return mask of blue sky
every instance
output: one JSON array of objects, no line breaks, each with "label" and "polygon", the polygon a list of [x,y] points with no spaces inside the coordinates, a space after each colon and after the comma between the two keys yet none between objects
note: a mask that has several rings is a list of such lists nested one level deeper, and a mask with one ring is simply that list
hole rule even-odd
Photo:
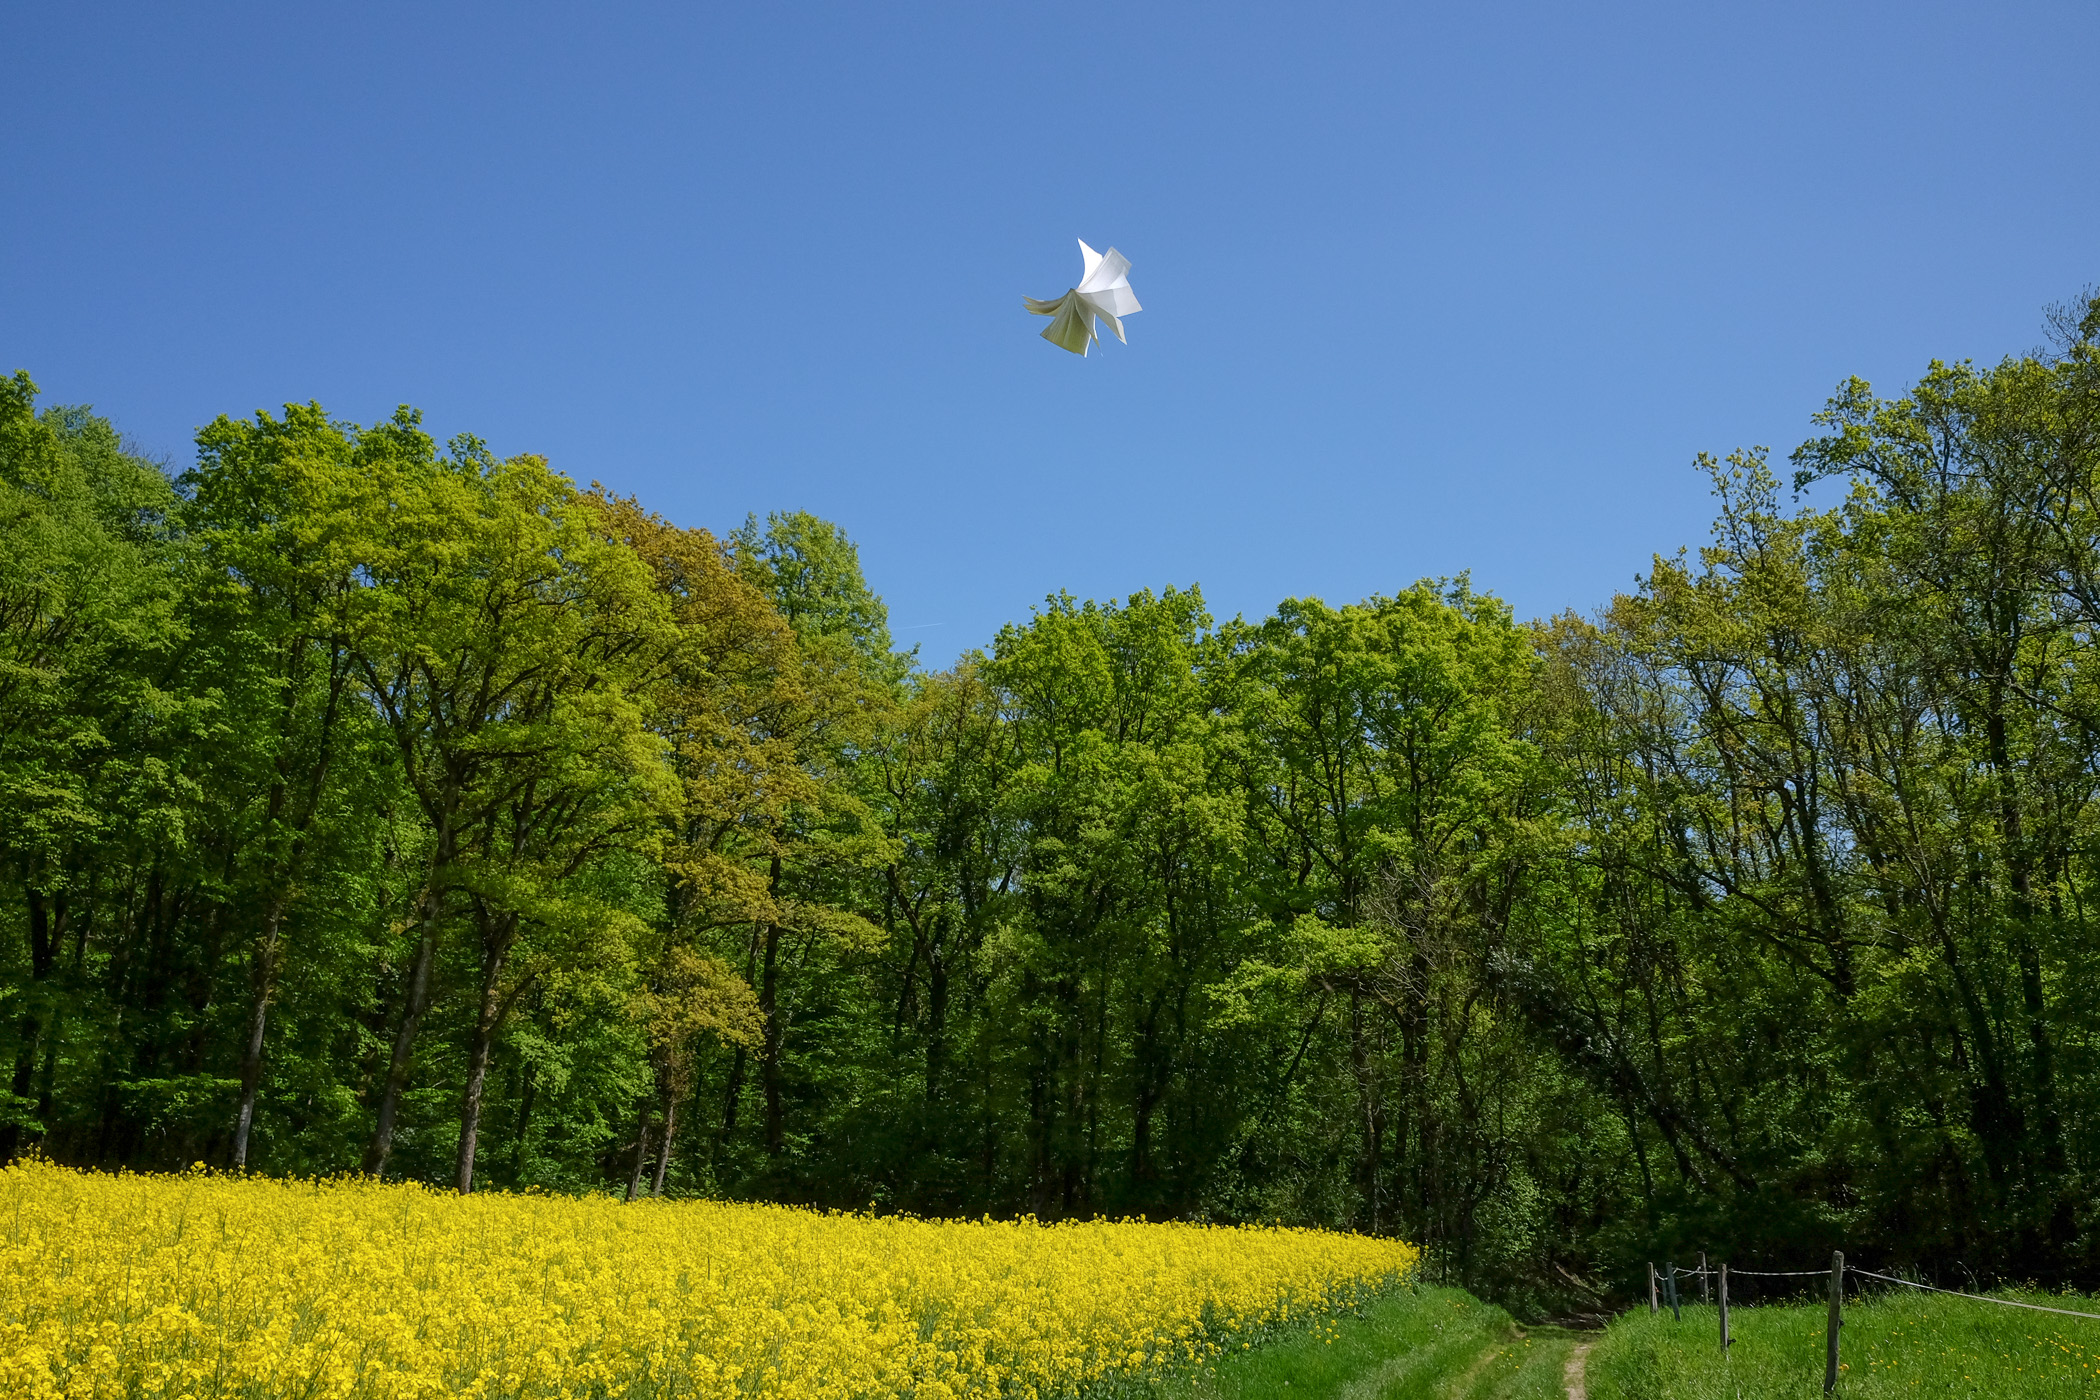
[{"label": "blue sky", "polygon": [[[903,640],[940,665],[1059,588],[1092,597],[1198,582],[1217,613],[1261,615],[1289,594],[1346,601],[1465,569],[1527,616],[1600,605],[1661,551],[1699,542],[1711,511],[1693,455],[1761,442],[1785,454],[1843,375],[1897,389],[1935,356],[1993,359],[2039,341],[2042,307],[2100,278],[2100,6],[1810,5],[964,6],[7,6],[0,75],[0,362],[29,369],[52,402],[92,402],[149,450],[181,463],[207,420],[309,398],[360,422],[415,403],[440,437],[464,430],[634,495],[681,523],[731,528],[748,512],[805,507],[848,528]],[[1085,361],[1045,344],[1019,298],[1056,296],[1077,279],[1076,237],[1124,251],[1145,309]]]}]

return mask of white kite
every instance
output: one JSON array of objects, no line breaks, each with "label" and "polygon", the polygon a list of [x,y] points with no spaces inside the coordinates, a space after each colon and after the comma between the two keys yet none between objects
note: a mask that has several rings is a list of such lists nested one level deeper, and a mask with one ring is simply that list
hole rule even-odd
[{"label": "white kite", "polygon": [[1104,256],[1080,240],[1085,270],[1080,284],[1057,299],[1045,301],[1024,297],[1024,304],[1029,313],[1053,317],[1042,338],[1069,351],[1085,356],[1091,343],[1097,342],[1096,317],[1106,321],[1119,340],[1127,344],[1120,318],[1142,310],[1128,282],[1129,262],[1112,246]]}]

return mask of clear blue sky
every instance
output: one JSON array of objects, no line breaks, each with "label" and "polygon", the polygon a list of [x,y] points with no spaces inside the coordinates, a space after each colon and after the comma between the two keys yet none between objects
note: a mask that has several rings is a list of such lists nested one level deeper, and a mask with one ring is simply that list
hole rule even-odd
[{"label": "clear blue sky", "polygon": [[[2100,5],[908,5],[904,6],[35,5],[14,0],[0,31],[0,368],[27,367],[53,402],[92,402],[149,450],[185,462],[197,424],[305,398],[362,422],[412,402],[441,437],[464,430],[633,494],[679,522],[731,528],[750,511],[806,507],[847,527],[902,639],[942,664],[1057,588],[1092,597],[1199,581],[1217,613],[1259,615],[1292,593],[1344,601],[1465,569],[1528,615],[1599,605],[1663,551],[1702,537],[1710,506],[1693,454],[1762,442],[1784,455],[1841,376],[1903,385],[1933,356],[1994,358],[2041,340],[2041,308],[2100,278]],[[1121,344],[1081,361],[1044,343],[1019,298],[1058,295],[1078,277],[1077,237],[1127,254],[1143,307]]]}]

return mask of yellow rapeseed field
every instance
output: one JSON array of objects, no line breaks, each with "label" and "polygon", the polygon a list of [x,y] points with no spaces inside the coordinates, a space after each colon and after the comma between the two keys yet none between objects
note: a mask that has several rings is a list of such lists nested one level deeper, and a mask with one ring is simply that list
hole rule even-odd
[{"label": "yellow rapeseed field", "polygon": [[936,1222],[705,1202],[666,1203],[491,1194],[466,1197],[360,1179],[290,1182],[211,1175],[101,1175],[30,1162],[0,1170],[0,1394],[9,1397],[775,1397],[780,1400],[1108,1395],[1357,1303],[1404,1280],[1418,1256],[1404,1243],[1302,1230],[1128,1223]]}]

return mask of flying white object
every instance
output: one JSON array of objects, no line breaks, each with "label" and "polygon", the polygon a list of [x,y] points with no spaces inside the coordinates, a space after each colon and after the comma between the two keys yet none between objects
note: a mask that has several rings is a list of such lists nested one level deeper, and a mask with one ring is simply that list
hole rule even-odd
[{"label": "flying white object", "polygon": [[1127,344],[1120,318],[1142,310],[1127,279],[1131,263],[1113,247],[1102,255],[1080,240],[1085,269],[1080,284],[1057,299],[1046,301],[1023,297],[1028,312],[1053,318],[1042,338],[1071,352],[1085,356],[1091,344],[1098,341],[1096,318],[1105,321],[1119,340]]}]

